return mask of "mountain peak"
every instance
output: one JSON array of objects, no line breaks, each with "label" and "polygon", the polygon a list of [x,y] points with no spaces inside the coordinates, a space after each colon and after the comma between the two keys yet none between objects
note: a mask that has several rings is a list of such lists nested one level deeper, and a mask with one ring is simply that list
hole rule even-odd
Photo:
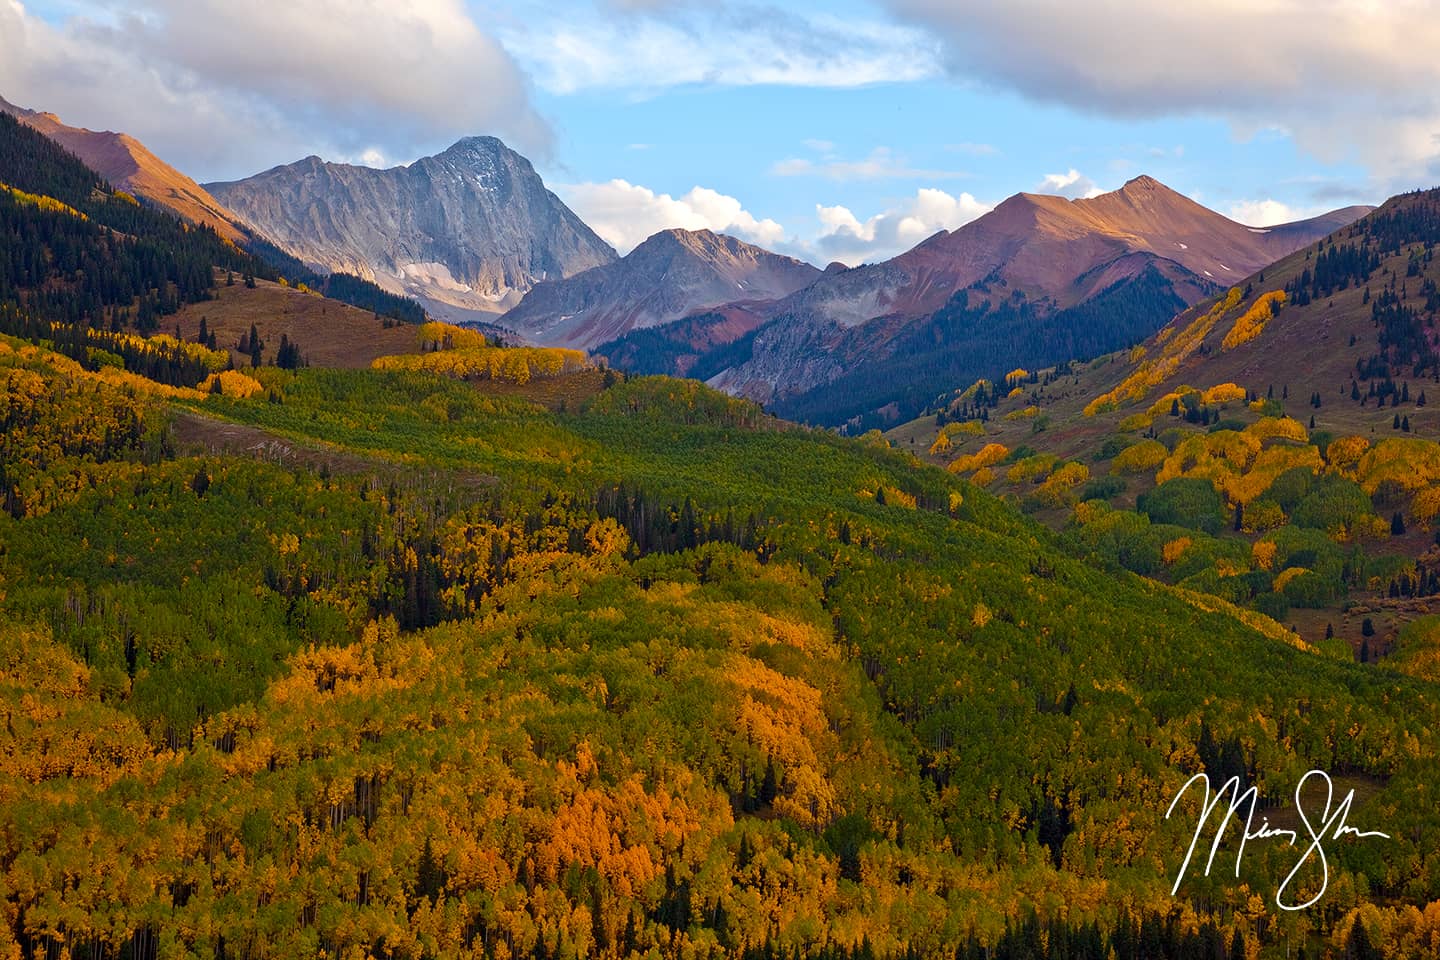
[{"label": "mountain peak", "polygon": [[1158,180],[1146,174],[1142,174],[1126,182],[1121,188],[1121,192],[1147,190],[1162,190],[1170,192],[1176,192]]},{"label": "mountain peak", "polygon": [[493,155],[511,152],[506,144],[497,137],[486,135],[475,135],[461,138],[437,156],[450,156],[460,154],[483,153]]},{"label": "mountain peak", "polygon": [[548,345],[592,347],[636,330],[667,324],[699,311],[735,303],[777,300],[811,284],[821,273],[811,265],[761,248],[728,234],[674,227],[657,231],[619,260],[564,280],[537,285],[501,322],[529,338]]},{"label": "mountain peak", "polygon": [[209,185],[212,191],[267,238],[314,269],[354,273],[391,291],[422,299],[440,316],[452,318],[497,314],[514,305],[537,282],[570,276],[613,260],[616,254],[549,190],[527,160],[492,136],[461,138],[443,152],[384,170],[356,164],[327,164],[313,156],[241,181]]},{"label": "mountain peak", "polygon": [[706,228],[692,230],[681,227],[672,227],[658,231],[645,241],[660,239],[686,240],[691,239],[718,239],[718,235]]}]

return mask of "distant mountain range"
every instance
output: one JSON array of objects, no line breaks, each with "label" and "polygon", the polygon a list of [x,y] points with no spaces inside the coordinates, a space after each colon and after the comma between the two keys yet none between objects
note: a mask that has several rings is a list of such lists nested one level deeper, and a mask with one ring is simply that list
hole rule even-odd
[{"label": "distant mountain range", "polygon": [[547,188],[528,160],[493,137],[470,137],[407,166],[381,170],[308,158],[235,182],[198,185],[125,134],[82,130],[0,100],[0,107],[64,146],[117,186],[259,252],[286,272],[349,273],[421,302],[438,317],[505,328],[524,341],[594,350],[625,370],[702,378],[726,391],[765,402],[779,416],[860,430],[904,421],[952,388],[1020,366],[1034,367],[1106,353],[1146,338],[1184,309],[1370,212],[1370,207],[1348,207],[1317,218],[1263,229],[1241,225],[1144,176],[1091,200],[1019,193],[969,225],[939,233],[889,261],[848,269],[836,263],[825,270],[710,231],[665,230],[621,258]]},{"label": "distant mountain range", "polygon": [[493,137],[469,137],[437,155],[386,170],[323,161],[314,156],[234,182],[206,184],[207,188],[261,235],[314,270],[351,272],[394,292],[417,297],[434,312],[456,319],[492,316],[511,307],[538,282],[565,278],[615,260],[617,254],[545,187],[529,161]]},{"label": "distant mountain range", "polygon": [[126,134],[107,131],[99,132],[66,125],[54,114],[25,109],[0,98],[0,112],[8,113],[58,143],[117,188],[165,207],[189,222],[208,225],[233,243],[247,239],[247,232],[237,217],[212,195],[190,178],[167,164],[134,138]]},{"label": "distant mountain range", "polygon": [[733,303],[775,301],[813,283],[822,273],[814,266],[708,230],[692,231],[673,229],[656,233],[623,258],[563,280],[539,284],[499,321],[523,336],[546,343],[587,348],[637,330],[645,330],[671,323],[702,309]]},{"label": "distant mountain range", "polygon": [[[1020,364],[1040,365],[1107,352],[1150,335],[1180,310],[1370,211],[1370,207],[1350,207],[1310,220],[1263,229],[1244,226],[1208,209],[1148,177],[1138,177],[1119,190],[1086,201],[1019,193],[969,225],[936,235],[892,260],[848,270],[830,269],[809,286],[759,309],[755,323],[735,339],[709,348],[725,360],[686,353],[683,344],[658,345],[639,362],[651,370],[672,360],[709,372],[712,385],[768,403],[777,413],[819,423],[874,427],[910,417],[943,389]],[[606,345],[617,357],[633,353],[634,339]],[[723,323],[726,311],[718,309],[699,325]]]}]

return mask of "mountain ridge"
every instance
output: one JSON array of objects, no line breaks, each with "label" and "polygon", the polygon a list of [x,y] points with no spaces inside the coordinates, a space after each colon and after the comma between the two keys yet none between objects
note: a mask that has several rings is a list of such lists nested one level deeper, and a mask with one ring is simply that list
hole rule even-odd
[{"label": "mountain ridge", "polygon": [[[959,293],[966,293],[965,309],[973,314],[968,335],[981,336],[982,312],[1026,306],[1007,322],[1022,324],[1082,307],[1103,295],[1115,300],[1126,285],[1143,284],[1144,290],[1127,299],[1134,312],[1114,322],[1113,336],[1090,339],[1104,353],[1154,332],[1173,315],[1170,298],[1154,294],[1157,275],[1183,308],[1340,226],[1369,208],[1351,208],[1264,230],[1236,223],[1144,175],[1107,194],[1080,201],[1040,194],[1016,194],[970,224],[933,237],[890,260],[823,276],[816,283],[770,306],[770,321],[758,329],[750,356],[711,378],[712,386],[776,406],[783,415],[789,401],[818,391],[863,367],[884,378],[883,363],[896,352],[905,332],[952,308]],[[958,382],[995,372],[959,361],[954,343],[936,343]],[[1032,344],[1015,363],[1061,362],[1070,356],[1047,356],[1041,344]],[[825,424],[840,423],[824,414],[825,403],[806,402]]]},{"label": "mountain ridge", "polygon": [[590,348],[634,331],[670,324],[702,310],[733,304],[772,301],[801,289],[823,274],[814,266],[714,231],[673,228],[654,233],[623,258],[562,280],[539,284],[500,320],[521,335],[547,344]]},{"label": "mountain ridge", "polygon": [[446,150],[406,165],[382,169],[328,161],[314,155],[239,180],[205,185],[256,230],[313,269],[351,272],[394,292],[417,297],[440,314],[455,319],[492,316],[514,306],[535,283],[554,277],[566,277],[614,260],[616,253],[547,188],[528,160],[492,136],[461,137]]},{"label": "mountain ridge", "polygon": [[238,244],[248,239],[248,232],[236,215],[196,182],[161,159],[136,138],[123,132],[95,131],[65,124],[57,114],[22,108],[0,97],[0,109],[53,140],[75,155],[114,186],[169,209],[187,221],[212,227],[223,237]]}]

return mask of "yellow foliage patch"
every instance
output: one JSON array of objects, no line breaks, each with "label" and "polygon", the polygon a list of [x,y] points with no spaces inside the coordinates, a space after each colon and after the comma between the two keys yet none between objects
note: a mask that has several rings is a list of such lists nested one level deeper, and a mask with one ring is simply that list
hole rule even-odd
[{"label": "yellow foliage patch", "polygon": [[1127,432],[1134,432],[1147,429],[1152,425],[1154,419],[1149,413],[1140,412],[1126,417],[1119,422],[1118,429]]},{"label": "yellow foliage patch", "polygon": [[475,330],[437,321],[427,321],[419,326],[416,337],[418,347],[422,350],[443,350],[483,348],[489,345],[484,335]]},{"label": "yellow foliage patch", "polygon": [[519,347],[515,348],[471,347],[419,354],[405,354],[381,357],[372,362],[372,367],[379,370],[421,370],[461,379],[488,380],[524,384],[535,378],[553,377],[589,368],[589,360],[583,352],[569,349]]},{"label": "yellow foliage patch", "polygon": [[72,207],[50,196],[29,193],[0,182],[0,192],[7,194],[22,206],[32,206],[46,212],[53,212],[65,214],[84,220],[88,220],[88,216]]},{"label": "yellow foliage patch", "polygon": [[1111,472],[1117,474],[1137,474],[1149,472],[1158,468],[1168,458],[1169,452],[1163,443],[1152,439],[1147,439],[1128,447],[1115,457],[1112,463]]},{"label": "yellow foliage patch", "polygon": [[1037,491],[1037,496],[1046,506],[1056,507],[1064,505],[1073,499],[1075,489],[1089,480],[1091,474],[1087,465],[1076,461],[1071,461],[1062,465],[1049,476]]},{"label": "yellow foliage patch", "polygon": [[1209,434],[1194,434],[1183,439],[1169,455],[1156,475],[1156,482],[1161,483],[1183,476],[1199,476],[1214,480],[1225,475],[1241,473],[1248,469],[1261,448],[1260,440],[1234,431],[1224,430]]},{"label": "yellow foliage patch", "polygon": [[245,399],[262,392],[264,388],[257,380],[237,370],[227,370],[217,373],[212,373],[198,386],[202,393],[212,394],[217,392],[225,396]]},{"label": "yellow foliage patch", "polygon": [[1163,344],[1163,349],[1156,356],[1142,361],[1137,369],[1112,390],[1092,400],[1085,408],[1084,413],[1089,416],[1142,400],[1148,392],[1175,372],[1183,362],[1197,350],[1221,318],[1239,303],[1243,290],[1234,287],[1208,311],[1190,322],[1184,329],[1174,334],[1165,334],[1164,339],[1157,337],[1157,343]]},{"label": "yellow foliage patch", "polygon": [[998,443],[990,443],[975,453],[957,458],[946,468],[952,473],[966,473],[997,464],[1009,454],[1009,450],[1005,445]]},{"label": "yellow foliage patch", "polygon": [[976,381],[964,391],[960,395],[957,399],[962,402],[972,399],[983,389],[987,391],[991,388],[992,384],[988,379],[983,378]]},{"label": "yellow foliage patch", "polygon": [[1201,399],[1204,404],[1221,404],[1245,400],[1247,392],[1244,388],[1234,383],[1223,383],[1212,387],[1202,393]]},{"label": "yellow foliage patch", "polygon": [[1418,492],[1415,496],[1410,511],[1416,520],[1428,526],[1440,512],[1440,486],[1432,486]]},{"label": "yellow foliage patch", "polygon": [[978,420],[967,420],[965,421],[953,421],[944,425],[937,433],[936,437],[929,449],[929,453],[936,456],[948,453],[953,449],[956,437],[984,436],[985,432],[984,424]]},{"label": "yellow foliage patch", "polygon": [[992,469],[985,467],[976,471],[972,476],[972,482],[980,486],[987,486],[993,482],[995,478]]},{"label": "yellow foliage patch", "polygon": [[1369,439],[1361,436],[1352,435],[1338,438],[1330,442],[1326,450],[1326,458],[1332,471],[1352,477],[1362,457],[1370,447]]},{"label": "yellow foliage patch", "polygon": [[1038,406],[1031,405],[1022,409],[1016,410],[1005,414],[1004,419],[1008,421],[1014,421],[1024,419],[1031,419],[1037,416],[1040,412]]},{"label": "yellow foliage patch", "polygon": [[1277,438],[1295,441],[1299,443],[1307,443],[1309,438],[1307,430],[1298,420],[1288,417],[1264,417],[1245,428],[1244,432],[1262,441]]},{"label": "yellow foliage patch", "polygon": [[1356,467],[1356,479],[1367,493],[1374,494],[1382,484],[1388,484],[1407,492],[1417,491],[1440,481],[1440,446],[1431,441],[1408,437],[1385,439],[1363,454]]},{"label": "yellow foliage patch", "polygon": [[1277,545],[1272,541],[1262,541],[1255,542],[1252,547],[1252,557],[1259,568],[1265,570],[1271,570],[1278,550]]},{"label": "yellow foliage patch", "polygon": [[1162,561],[1168,565],[1172,565],[1180,560],[1193,542],[1190,537],[1181,537],[1163,544],[1162,551]]},{"label": "yellow foliage patch", "polygon": [[1149,416],[1154,417],[1168,414],[1175,402],[1186,395],[1199,392],[1189,387],[1182,387],[1174,391],[1168,393],[1156,400],[1146,411]]},{"label": "yellow foliage patch", "polygon": [[1249,342],[1259,336],[1268,322],[1276,315],[1286,302],[1287,296],[1283,289],[1262,294],[1249,309],[1237,319],[1222,343],[1222,350],[1230,350]]},{"label": "yellow foliage patch", "polygon": [[1008,373],[1005,378],[1007,385],[1018,383],[1029,379],[1030,373],[1023,368],[1016,368]]},{"label": "yellow foliage patch", "polygon": [[1312,446],[1276,446],[1264,450],[1258,455],[1248,471],[1241,476],[1233,476],[1226,479],[1224,486],[1216,488],[1232,502],[1248,504],[1262,495],[1282,473],[1297,467],[1307,469],[1313,474],[1321,472],[1323,465],[1316,448]]}]

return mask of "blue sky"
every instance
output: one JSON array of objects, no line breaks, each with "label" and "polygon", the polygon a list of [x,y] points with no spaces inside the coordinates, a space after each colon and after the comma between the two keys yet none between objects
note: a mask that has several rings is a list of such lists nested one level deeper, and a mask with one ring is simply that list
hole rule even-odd
[{"label": "blue sky", "polygon": [[460,0],[292,0],[234,5],[224,0],[0,1],[0,96],[86,126],[125,129],[198,180],[240,177],[306,155],[380,164],[407,162],[471,133],[495,133],[532,158],[546,182],[622,251],[663,226],[712,227],[815,261],[883,259],[941,228],[955,228],[1017,190],[1084,196],[1147,173],[1221,212],[1260,226],[1440,181],[1440,74],[1425,38],[1440,42],[1440,9],[1432,0],[1295,0],[1178,2],[1157,11],[1141,0],[847,0],[843,3],[718,4],[665,0],[482,4]]}]

